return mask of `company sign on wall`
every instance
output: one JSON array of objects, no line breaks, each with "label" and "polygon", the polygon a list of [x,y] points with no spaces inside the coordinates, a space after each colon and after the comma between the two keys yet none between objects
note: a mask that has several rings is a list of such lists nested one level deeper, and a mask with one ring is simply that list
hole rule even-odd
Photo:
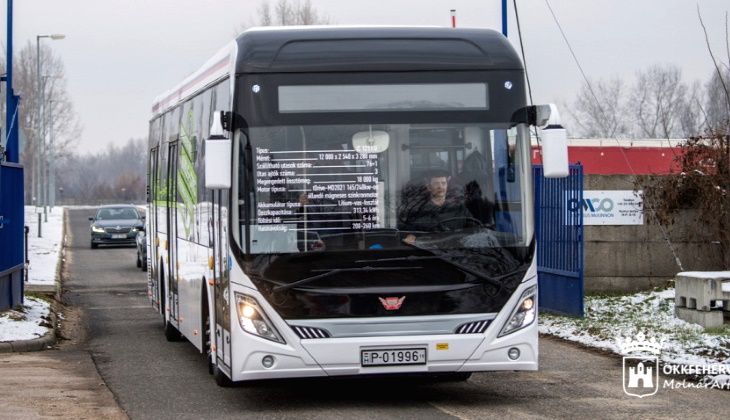
[{"label": "company sign on wall", "polygon": [[644,225],[643,208],[643,203],[641,197],[641,191],[621,190],[585,190],[584,197],[582,205],[583,209],[583,225]]}]

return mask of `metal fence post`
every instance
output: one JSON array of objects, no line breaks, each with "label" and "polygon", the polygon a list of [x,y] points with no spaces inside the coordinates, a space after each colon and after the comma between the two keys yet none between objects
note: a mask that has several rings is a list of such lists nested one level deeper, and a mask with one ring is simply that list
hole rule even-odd
[{"label": "metal fence post", "polygon": [[28,271],[30,260],[29,262],[28,253],[28,238],[30,230],[30,227],[26,225],[24,228],[24,263],[25,261],[24,268],[24,279],[27,283],[28,279]]}]

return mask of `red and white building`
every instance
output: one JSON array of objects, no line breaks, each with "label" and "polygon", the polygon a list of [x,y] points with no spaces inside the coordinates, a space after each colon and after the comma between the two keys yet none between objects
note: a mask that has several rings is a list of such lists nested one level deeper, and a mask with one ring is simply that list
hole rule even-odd
[{"label": "red and white building", "polygon": [[[681,144],[684,139],[621,139],[568,139],[570,164],[581,163],[584,168],[584,174],[611,175],[633,175],[666,174],[678,171],[678,165],[675,158],[681,153]],[[532,164],[541,164],[540,150],[537,144],[533,139]]]}]

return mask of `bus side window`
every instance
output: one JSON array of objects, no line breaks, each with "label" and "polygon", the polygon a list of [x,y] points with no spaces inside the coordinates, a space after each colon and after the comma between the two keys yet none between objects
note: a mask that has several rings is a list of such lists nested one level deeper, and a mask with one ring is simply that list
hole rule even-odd
[{"label": "bus side window", "polygon": [[211,88],[200,94],[196,99],[200,101],[201,106],[196,107],[196,117],[200,121],[197,128],[199,134],[197,140],[199,144],[197,162],[197,168],[199,176],[198,189],[198,196],[201,203],[201,210],[202,216],[199,221],[200,237],[200,244],[207,246],[212,246],[212,242],[210,234],[210,215],[212,211],[212,192],[205,189],[205,141],[208,137],[209,133],[212,111],[213,89]]}]

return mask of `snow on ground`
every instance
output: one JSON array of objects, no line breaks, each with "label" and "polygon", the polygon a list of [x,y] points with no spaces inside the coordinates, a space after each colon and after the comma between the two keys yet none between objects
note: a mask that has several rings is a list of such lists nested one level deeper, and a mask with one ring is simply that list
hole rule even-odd
[{"label": "snow on ground", "polygon": [[[730,325],[717,329],[705,330],[698,325],[686,322],[674,317],[674,288],[661,291],[644,292],[625,296],[585,296],[585,317],[581,319],[565,317],[548,314],[541,314],[539,329],[541,333],[555,336],[591,347],[602,349],[621,354],[616,339],[623,337],[636,337],[638,333],[642,333],[663,343],[660,359],[664,364],[691,365],[707,365],[724,364],[730,372]],[[726,375],[700,377],[704,381],[713,381],[730,384],[730,376]]]},{"label": "snow on ground", "polygon": [[714,271],[716,272],[708,271],[698,271],[700,272],[694,271],[696,272],[681,272],[676,275],[679,276],[683,276],[681,275],[699,278],[710,279],[717,278],[730,279],[730,271]]},{"label": "snow on ground", "polygon": [[19,310],[11,310],[0,312],[0,342],[4,342],[20,340],[27,340],[42,337],[52,328],[49,317],[50,307],[49,303],[41,299],[26,296],[24,304]]},{"label": "snow on ground", "polygon": [[[36,207],[32,206],[25,206],[25,223],[30,229],[28,236],[28,257],[29,261],[28,284],[49,285],[53,285],[56,277],[56,268],[59,261],[62,243],[63,221],[63,208],[58,206],[54,207],[52,211],[48,208],[48,222],[42,222],[42,237],[38,238],[38,217],[36,213]],[[42,207],[39,212],[43,212]],[[44,216],[41,214],[42,221]]]}]

